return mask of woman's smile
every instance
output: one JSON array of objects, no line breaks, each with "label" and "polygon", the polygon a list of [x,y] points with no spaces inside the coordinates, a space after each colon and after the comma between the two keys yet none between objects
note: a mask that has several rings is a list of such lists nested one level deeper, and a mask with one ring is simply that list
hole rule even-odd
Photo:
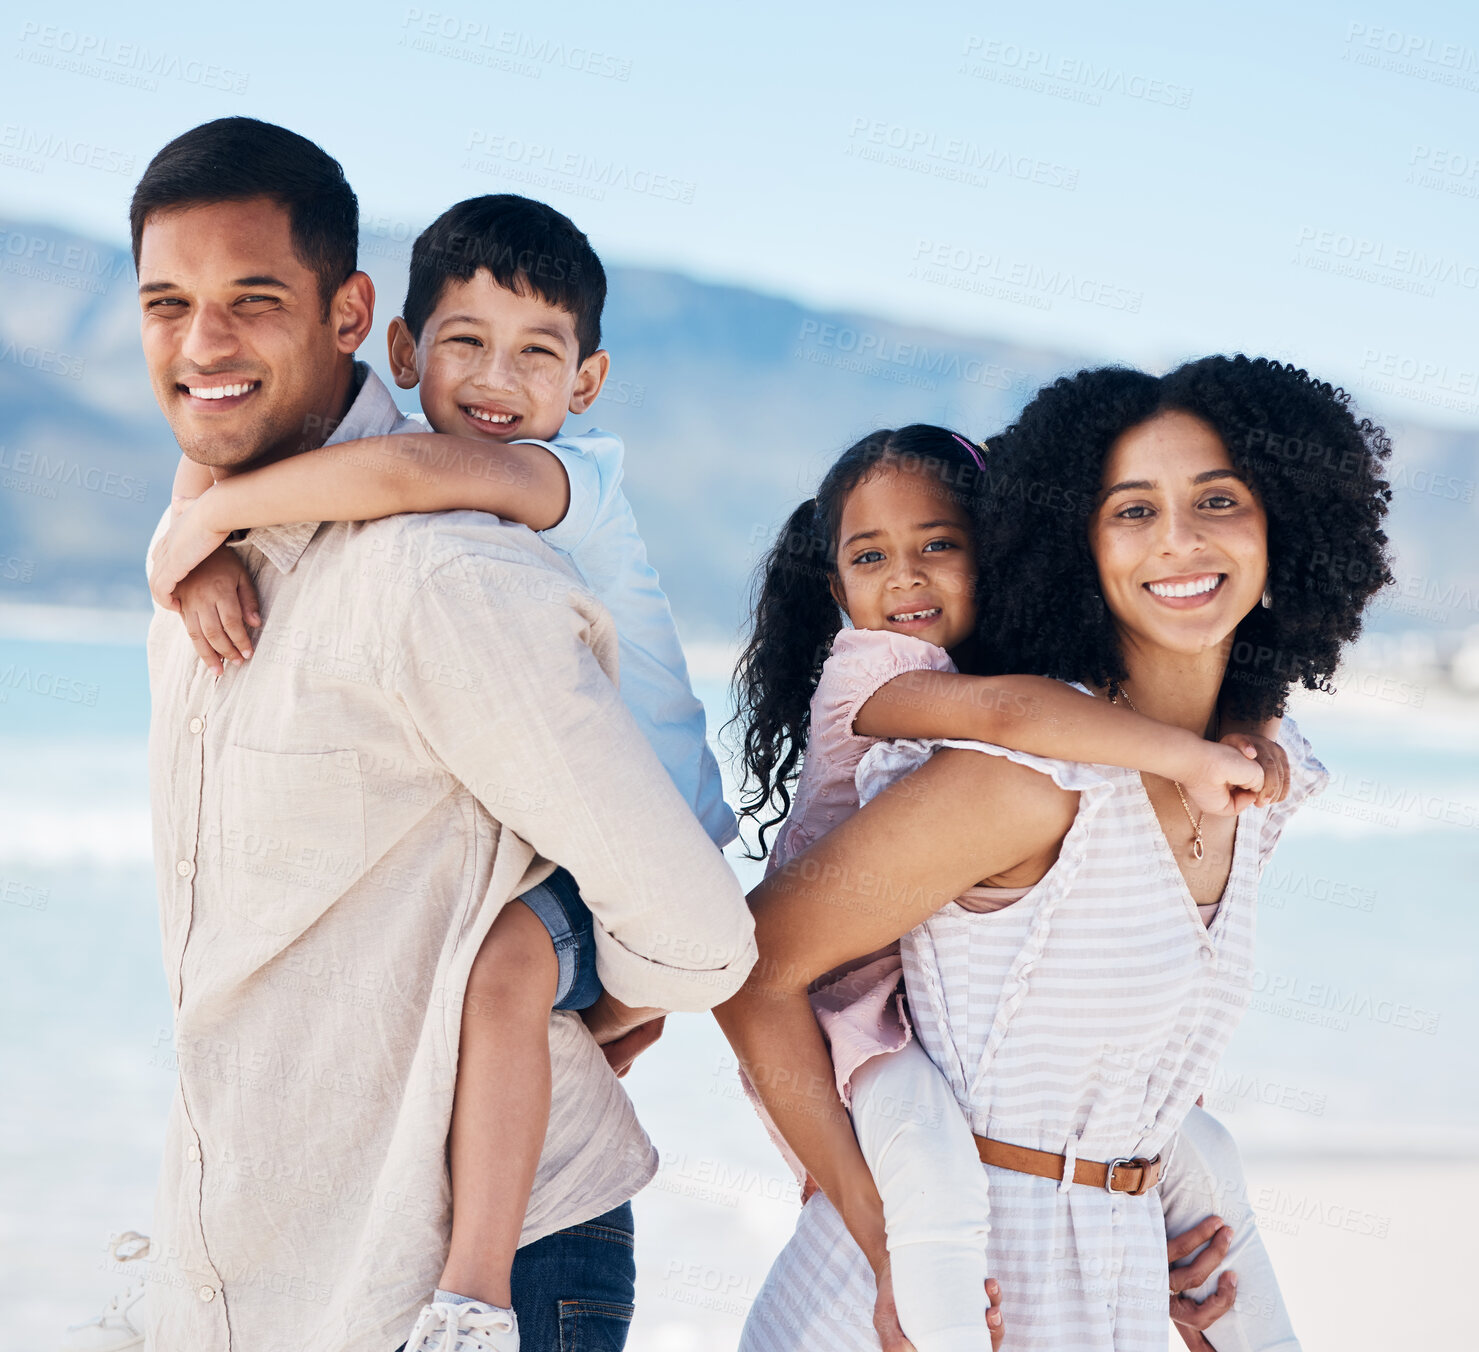
[{"label": "woman's smile", "polygon": [[1158,600],[1174,609],[1192,609],[1209,604],[1219,594],[1227,577],[1226,573],[1202,573],[1188,576],[1165,578],[1143,584],[1145,590]]}]

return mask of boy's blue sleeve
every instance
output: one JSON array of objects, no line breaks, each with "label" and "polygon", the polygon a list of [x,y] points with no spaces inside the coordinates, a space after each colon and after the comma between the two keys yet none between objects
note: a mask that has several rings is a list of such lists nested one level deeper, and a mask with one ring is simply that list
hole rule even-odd
[{"label": "boy's blue sleeve", "polygon": [[540,442],[544,447],[559,460],[566,472],[569,485],[569,505],[564,517],[553,526],[538,533],[550,547],[567,554],[573,553],[591,531],[603,498],[602,470],[595,456],[576,448],[556,442]]}]

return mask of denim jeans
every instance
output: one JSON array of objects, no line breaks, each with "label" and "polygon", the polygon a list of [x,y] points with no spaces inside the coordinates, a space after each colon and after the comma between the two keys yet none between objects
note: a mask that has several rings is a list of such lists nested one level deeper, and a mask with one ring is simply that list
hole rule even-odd
[{"label": "denim jeans", "polygon": [[519,1323],[521,1352],[623,1352],[633,1311],[635,1282],[634,1219],[629,1201],[604,1214],[555,1233],[517,1250],[512,1268],[512,1300]]},{"label": "denim jeans", "polygon": [[622,1352],[634,1307],[635,1272],[633,1212],[629,1201],[604,1214],[518,1249],[512,1269],[512,1300],[519,1320],[521,1352]]},{"label": "denim jeans", "polygon": [[596,966],[596,953],[593,934],[593,916],[580,894],[574,878],[565,869],[557,867],[547,879],[518,898],[530,909],[546,928],[554,945],[558,966],[557,992],[553,1008],[563,1010],[581,1010],[595,1003],[601,992]]}]

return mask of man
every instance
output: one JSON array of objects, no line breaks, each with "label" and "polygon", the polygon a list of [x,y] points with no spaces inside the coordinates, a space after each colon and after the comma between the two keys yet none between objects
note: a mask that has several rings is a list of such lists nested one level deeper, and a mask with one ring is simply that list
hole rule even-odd
[{"label": "man", "polygon": [[[179,618],[161,610],[148,636],[152,705],[150,765],[162,935],[179,1065],[153,1233],[148,1344],[162,1351],[391,1352],[436,1283],[448,1229],[446,1150],[463,994],[472,958],[499,908],[562,863],[576,876],[603,932],[602,977],[611,997],[645,1014],[709,1008],[736,991],[754,960],[752,924],[737,883],[621,704],[614,686],[616,639],[608,614],[531,532],[478,512],[254,529],[236,544],[261,596],[262,628],[252,657],[213,676],[198,660]],[[219,478],[328,443],[401,431],[404,424],[383,384],[352,356],[372,326],[373,286],[354,266],[358,207],[337,163],[301,136],[248,118],[206,123],[165,146],[140,179],[131,212],[145,351],[156,396],[184,453]],[[551,1018],[552,1112],[515,1269],[514,1302],[530,1348],[558,1345],[569,1332],[620,1347],[631,1308],[630,1198],[654,1173],[655,1155],[611,1069],[576,1014]]]}]

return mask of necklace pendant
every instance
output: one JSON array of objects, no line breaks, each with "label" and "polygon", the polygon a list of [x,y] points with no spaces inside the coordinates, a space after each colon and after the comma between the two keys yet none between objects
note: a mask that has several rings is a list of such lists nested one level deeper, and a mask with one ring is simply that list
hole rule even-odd
[{"label": "necklace pendant", "polygon": [[1199,862],[1204,858],[1204,848],[1201,836],[1197,835],[1194,839],[1192,845],[1192,853],[1195,860]]}]

